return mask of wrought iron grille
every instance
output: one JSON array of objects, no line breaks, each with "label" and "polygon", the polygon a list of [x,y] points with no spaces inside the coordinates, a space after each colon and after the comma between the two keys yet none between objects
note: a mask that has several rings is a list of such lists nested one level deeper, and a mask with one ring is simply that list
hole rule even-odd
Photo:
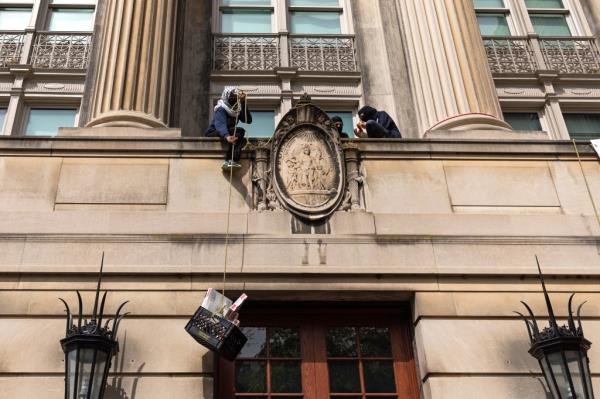
[{"label": "wrought iron grille", "polygon": [[584,73],[600,73],[600,52],[594,38],[581,37],[573,38],[545,38],[540,38],[540,45],[546,66],[549,69],[556,70],[562,73],[569,73],[573,74]]},{"label": "wrought iron grille", "polygon": [[484,37],[484,44],[488,60],[492,73],[533,73],[538,69],[536,64],[533,50],[531,44],[527,38],[520,38],[514,37],[508,38],[488,37]]},{"label": "wrought iron grille", "polygon": [[296,67],[300,70],[307,71],[354,72],[359,71],[359,67],[354,44],[354,38],[350,36],[294,36],[289,38],[289,48],[290,66]]},{"label": "wrought iron grille", "polygon": [[25,40],[25,34],[21,32],[12,32],[4,31],[0,33],[0,67],[5,67],[12,64],[19,64]]},{"label": "wrought iron grille", "polygon": [[69,32],[41,32],[36,35],[31,58],[31,63],[35,68],[68,69],[85,69],[88,67],[91,51],[91,33]]},{"label": "wrought iron grille", "polygon": [[213,52],[213,69],[219,71],[253,70],[257,71],[274,69],[279,66],[279,40],[277,36],[255,35],[216,35],[214,39]]}]

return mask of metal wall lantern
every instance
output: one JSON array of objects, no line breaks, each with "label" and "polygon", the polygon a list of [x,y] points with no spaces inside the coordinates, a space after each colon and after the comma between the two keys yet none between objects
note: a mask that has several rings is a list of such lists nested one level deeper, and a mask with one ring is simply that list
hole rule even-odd
[{"label": "metal wall lantern", "polygon": [[590,348],[591,342],[585,339],[580,318],[580,312],[584,302],[577,308],[576,317],[573,316],[572,301],[575,294],[571,295],[568,302],[568,315],[567,324],[562,326],[558,325],[538,261],[539,275],[548,311],[549,321],[549,326],[540,331],[536,318],[531,309],[525,302],[521,301],[529,313],[529,318],[516,311],[525,320],[531,343],[530,354],[538,360],[547,384],[554,399],[593,399],[594,396],[587,352]]},{"label": "metal wall lantern", "polygon": [[[65,399],[103,399],[104,393],[112,358],[118,351],[117,333],[120,322],[126,314],[120,315],[121,310],[127,302],[122,303],[119,307],[114,318],[107,320],[104,327],[101,326],[104,319],[104,310],[107,291],[103,294],[99,309],[98,308],[104,256],[103,253],[91,320],[83,319],[83,306],[81,294],[76,290],[79,308],[76,323],[68,305],[64,299],[59,298],[65,305],[67,314],[66,337],[60,341],[63,350],[65,354]],[[112,329],[109,329],[109,325],[112,320]]]}]

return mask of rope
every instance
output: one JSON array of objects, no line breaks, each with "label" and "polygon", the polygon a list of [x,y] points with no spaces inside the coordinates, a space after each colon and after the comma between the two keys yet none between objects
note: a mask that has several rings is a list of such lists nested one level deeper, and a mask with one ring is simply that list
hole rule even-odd
[{"label": "rope", "polygon": [[596,205],[589,185],[588,180],[583,168],[582,163],[575,139],[572,140],[572,141],[576,154],[580,169],[583,176],[587,191],[592,204],[596,219],[600,227],[600,216]]}]

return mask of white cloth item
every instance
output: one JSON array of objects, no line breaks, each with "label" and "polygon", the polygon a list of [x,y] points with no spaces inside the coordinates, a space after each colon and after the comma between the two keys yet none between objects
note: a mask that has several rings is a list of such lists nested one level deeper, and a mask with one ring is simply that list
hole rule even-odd
[{"label": "white cloth item", "polygon": [[600,139],[594,139],[596,140],[591,140],[591,143],[594,149],[600,158]]},{"label": "white cloth item", "polygon": [[234,110],[232,105],[229,102],[229,98],[232,92],[237,92],[237,89],[234,87],[225,87],[222,93],[221,97],[218,102],[214,109],[215,113],[219,108],[223,108],[226,111],[228,115],[235,118],[239,116],[240,110]]}]

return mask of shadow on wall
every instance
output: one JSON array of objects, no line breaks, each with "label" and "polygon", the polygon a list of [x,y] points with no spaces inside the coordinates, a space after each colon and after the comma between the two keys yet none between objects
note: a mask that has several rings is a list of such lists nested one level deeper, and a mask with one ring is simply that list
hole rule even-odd
[{"label": "shadow on wall", "polygon": [[[238,170],[234,172],[232,177],[229,172],[223,171],[223,176],[227,181],[229,183],[230,176],[232,184],[234,190],[238,192],[245,201],[248,207],[252,207],[252,196],[250,195],[246,182],[240,177],[247,176],[251,171],[252,166],[251,162],[241,162],[242,167]],[[225,202],[227,199],[225,197]]]},{"label": "shadow on wall", "polygon": [[139,373],[141,373],[146,363],[142,363],[136,372],[138,376],[134,377],[130,395],[128,395],[123,385],[123,377],[118,375],[122,375],[124,370],[127,336],[127,332],[125,331],[122,347],[120,351],[121,356],[119,360],[119,353],[115,358],[115,364],[113,370],[117,371],[118,374],[108,379],[104,399],[135,399],[139,378]]}]

